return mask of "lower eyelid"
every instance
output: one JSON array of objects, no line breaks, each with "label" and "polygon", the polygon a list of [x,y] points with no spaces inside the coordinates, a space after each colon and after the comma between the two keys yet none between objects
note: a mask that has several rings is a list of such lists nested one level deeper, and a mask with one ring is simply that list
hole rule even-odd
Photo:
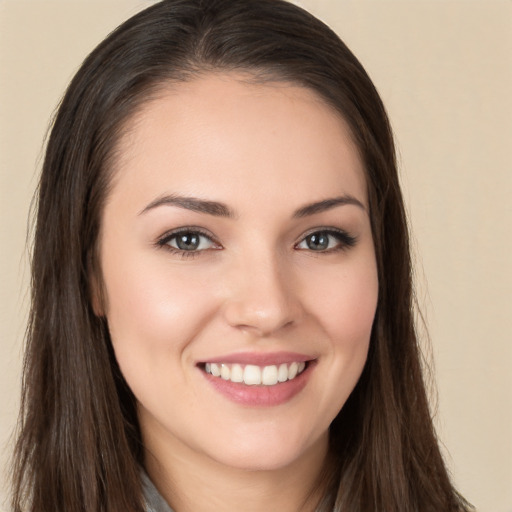
[{"label": "lower eyelid", "polygon": [[[156,242],[156,246],[168,249],[169,251],[188,256],[192,256],[205,251],[222,249],[223,247],[208,233],[196,228],[184,228],[169,232],[160,237]],[[296,249],[322,253],[333,252],[340,250],[352,248],[357,242],[358,238],[344,231],[325,228],[327,229],[318,229],[310,232],[294,245]],[[196,234],[202,238],[206,239],[208,247],[188,250],[170,245],[171,241],[176,239],[180,234]],[[315,234],[324,234],[334,238],[337,242],[335,246],[322,250],[315,251],[307,247],[298,247],[302,244],[306,243],[307,238]]]}]

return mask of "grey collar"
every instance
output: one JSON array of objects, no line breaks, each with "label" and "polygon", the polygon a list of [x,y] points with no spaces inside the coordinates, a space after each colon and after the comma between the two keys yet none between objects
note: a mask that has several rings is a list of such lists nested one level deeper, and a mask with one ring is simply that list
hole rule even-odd
[{"label": "grey collar", "polygon": [[154,485],[145,471],[141,469],[141,479],[146,506],[146,512],[173,512],[173,511],[160,494]]}]

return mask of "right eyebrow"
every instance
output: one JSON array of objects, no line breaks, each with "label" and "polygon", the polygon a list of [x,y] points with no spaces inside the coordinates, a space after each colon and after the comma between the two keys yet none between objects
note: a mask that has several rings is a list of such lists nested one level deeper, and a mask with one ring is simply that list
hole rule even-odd
[{"label": "right eyebrow", "polygon": [[139,212],[139,215],[143,214],[155,208],[162,206],[173,206],[215,216],[231,218],[235,218],[235,213],[225,204],[220,202],[200,199],[199,198],[176,195],[166,195],[156,199],[146,206],[143,210]]}]

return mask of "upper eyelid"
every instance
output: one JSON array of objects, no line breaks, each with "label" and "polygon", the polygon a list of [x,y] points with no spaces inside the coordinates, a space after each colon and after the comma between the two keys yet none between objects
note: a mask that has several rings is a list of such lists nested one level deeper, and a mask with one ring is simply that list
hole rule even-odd
[{"label": "upper eyelid", "polygon": [[207,238],[217,245],[221,245],[218,241],[216,237],[209,231],[197,226],[185,226],[178,228],[172,229],[164,233],[158,237],[156,241],[157,245],[164,245],[171,239],[181,233],[196,233]]},{"label": "upper eyelid", "polygon": [[[217,245],[222,247],[222,244],[219,242],[217,237],[207,229],[197,226],[184,226],[176,228],[167,231],[158,237],[156,241],[157,245],[164,245],[171,239],[181,233],[188,233],[186,232],[196,233],[207,238]],[[355,243],[357,241],[357,237],[350,234],[350,231],[332,226],[318,226],[307,230],[300,235],[293,244],[294,247],[305,240],[309,236],[316,233],[326,233],[334,235],[339,235],[343,237],[353,239]]]},{"label": "upper eyelid", "polygon": [[336,234],[349,237],[354,238],[350,233],[350,232],[344,229],[338,228],[331,226],[319,226],[321,227],[316,227],[308,230],[302,234],[301,234],[296,243],[298,243],[302,241],[309,236],[316,233],[325,233],[332,234],[336,235]]},{"label": "upper eyelid", "polygon": [[[358,236],[353,235],[348,231],[340,228],[336,228],[331,226],[332,227],[326,227],[314,228],[308,231],[299,238],[297,242],[296,241],[293,248],[296,248],[302,243],[310,236],[316,233],[326,233],[333,236],[337,236],[342,248],[348,248],[352,247],[357,244],[358,240]],[[330,250],[324,251],[329,252]]]}]

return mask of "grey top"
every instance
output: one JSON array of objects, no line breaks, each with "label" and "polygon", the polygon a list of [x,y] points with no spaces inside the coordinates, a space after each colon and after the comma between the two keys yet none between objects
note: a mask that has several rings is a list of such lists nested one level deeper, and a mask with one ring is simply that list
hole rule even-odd
[{"label": "grey top", "polygon": [[173,512],[173,511],[160,494],[148,476],[145,471],[141,471],[141,477],[145,501],[146,501],[146,512]]}]

